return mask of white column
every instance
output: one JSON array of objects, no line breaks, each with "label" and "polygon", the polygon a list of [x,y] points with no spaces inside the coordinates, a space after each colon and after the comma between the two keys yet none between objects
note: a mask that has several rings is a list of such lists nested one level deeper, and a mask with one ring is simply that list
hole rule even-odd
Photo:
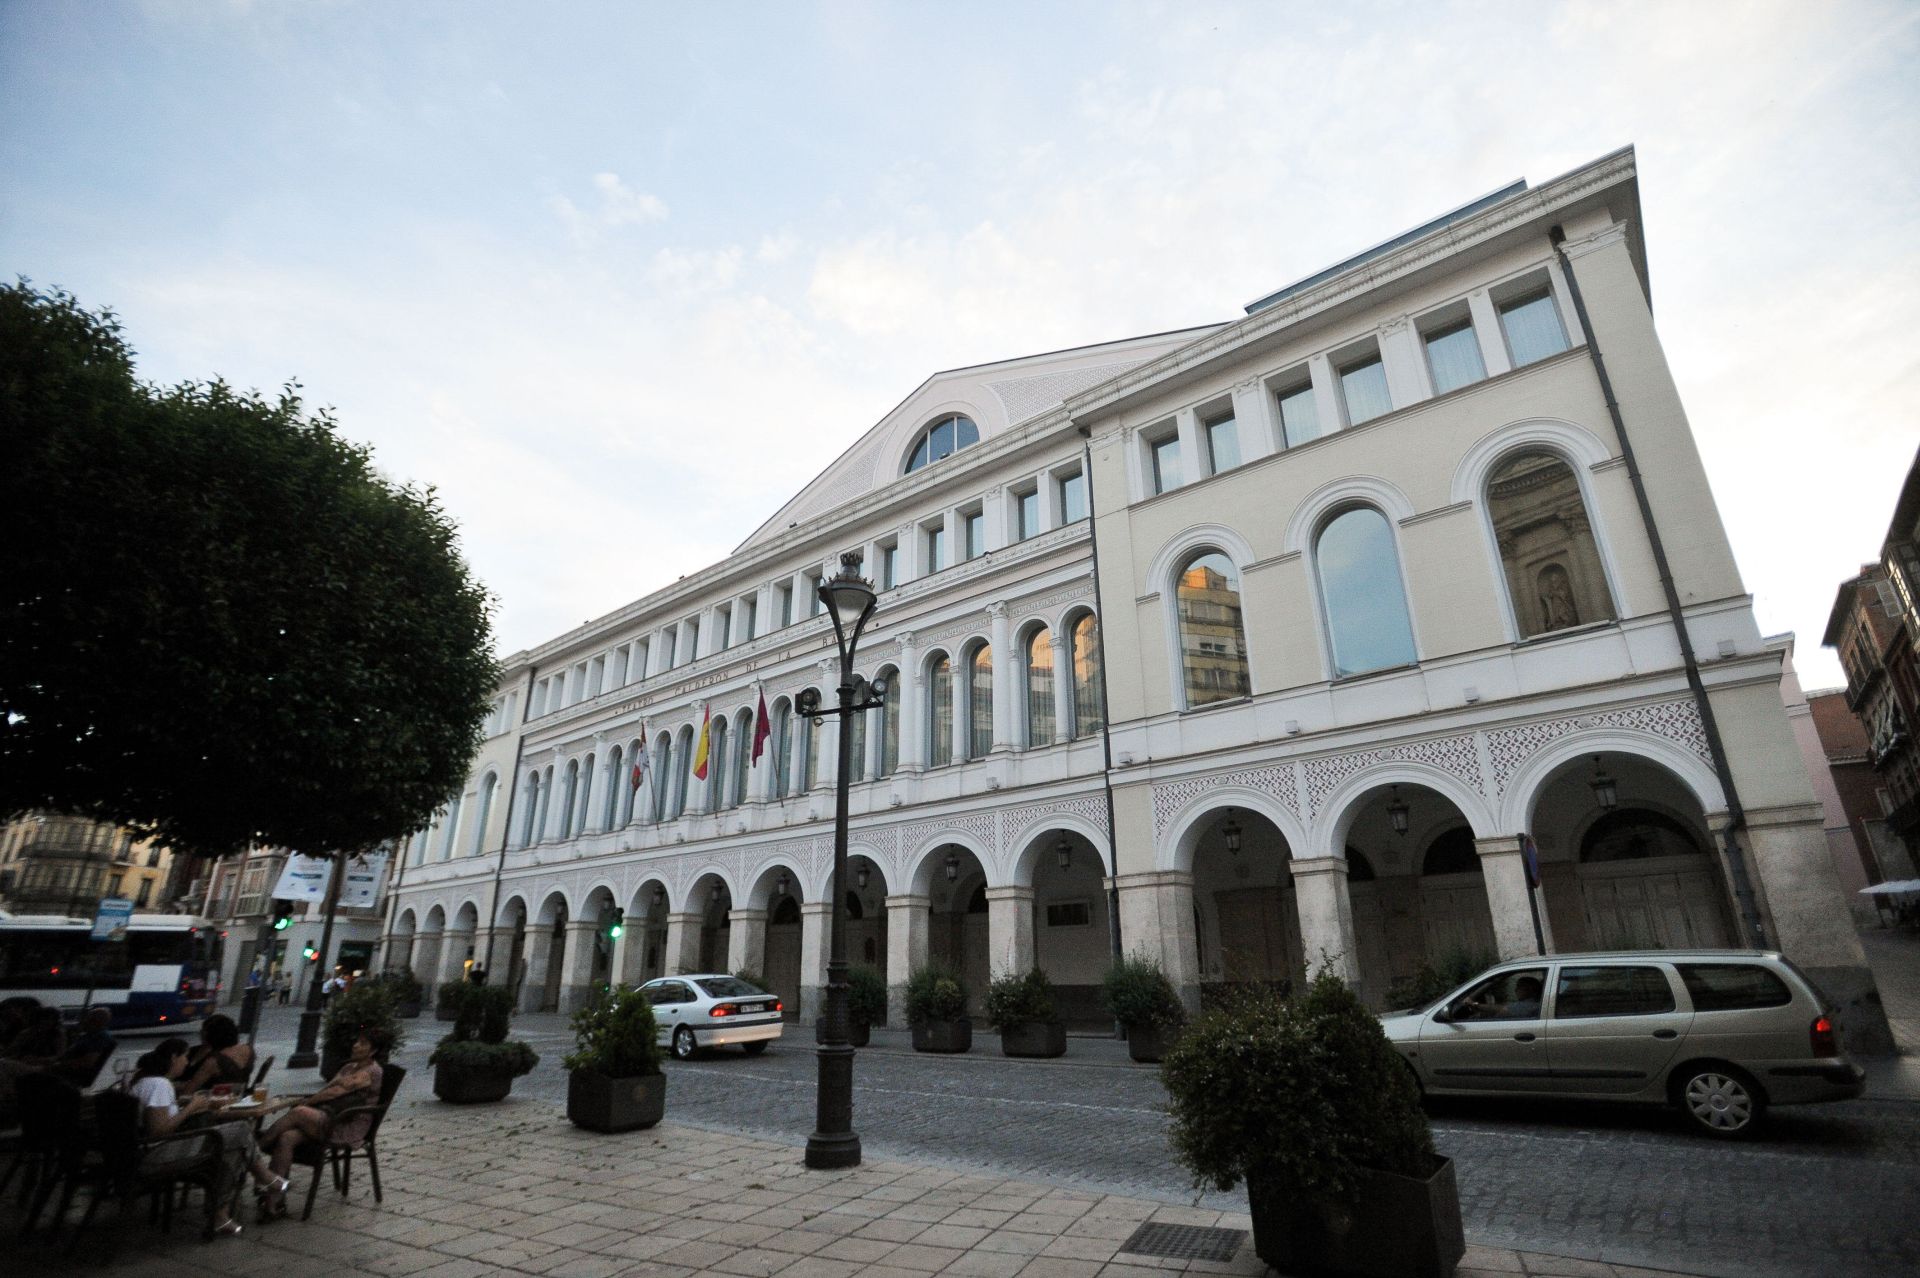
[{"label": "white column", "polygon": [[1378,340],[1393,407],[1397,409],[1430,397],[1430,389],[1418,335],[1404,315],[1380,327]]},{"label": "white column", "polygon": [[1488,377],[1498,376],[1512,369],[1496,310],[1486,289],[1478,289],[1468,296],[1468,305],[1473,327]]},{"label": "white column", "polygon": [[899,648],[900,700],[899,772],[904,773],[920,773],[926,767],[925,685],[913,632],[903,632],[896,637]]},{"label": "white column", "polygon": [[889,997],[889,1025],[900,1026],[907,1023],[905,999],[907,982],[912,972],[926,965],[929,953],[930,897],[923,895],[904,894],[886,896]]},{"label": "white column", "polygon": [[1016,738],[1014,728],[1016,695],[1011,622],[1007,604],[1001,599],[988,604],[993,671],[991,710],[992,748],[993,752],[1003,752],[1011,749]]},{"label": "white column", "polygon": [[[1183,487],[1191,484],[1208,473],[1206,465],[1206,452],[1197,415],[1192,409],[1181,409],[1176,414],[1176,428],[1180,443],[1180,465],[1179,486]],[[1151,492],[1150,482],[1145,491]]]},{"label": "white column", "polygon": [[765,977],[767,910],[736,909],[729,911],[729,942],[728,971],[750,970]]},{"label": "white column", "polygon": [[770,582],[762,586],[757,593],[756,621],[755,625],[756,637],[769,633],[778,626],[778,619],[776,613],[775,584]]},{"label": "white column", "polygon": [[1258,377],[1247,379],[1234,387],[1232,394],[1232,409],[1237,426],[1238,440],[1243,461],[1249,461],[1281,451],[1282,443],[1275,398],[1267,393],[1264,383]]},{"label": "white column", "polygon": [[663,958],[663,972],[667,975],[676,975],[694,972],[699,969],[700,940],[704,919],[700,913],[674,913],[667,916],[666,952]]},{"label": "white column", "polygon": [[433,938],[437,944],[437,952],[433,964],[434,970],[427,975],[435,990],[448,983],[460,980],[464,972],[465,947],[463,943],[466,938],[460,934],[444,931]]},{"label": "white column", "polygon": [[1061,526],[1061,514],[1057,482],[1050,470],[1041,472],[1037,478],[1038,512],[1038,531],[1047,531]]},{"label": "white column", "polygon": [[990,972],[994,979],[1010,975],[1024,975],[1035,966],[1034,891],[1031,886],[1003,886],[987,888]]},{"label": "white column", "polygon": [[565,946],[558,1009],[564,1013],[571,1013],[591,999],[593,963],[599,925],[598,920],[571,919],[565,928]]},{"label": "white column", "polygon": [[963,654],[956,648],[950,654],[950,693],[953,699],[953,711],[951,715],[950,752],[952,760],[956,765],[968,758],[969,736],[969,722],[967,694],[969,689],[969,675]]},{"label": "white column", "polygon": [[663,673],[669,668],[667,664],[670,641],[669,636],[674,633],[674,627],[664,627],[653,634],[649,644],[649,651],[647,667],[647,676],[651,678]]},{"label": "white column", "polygon": [[982,513],[985,527],[983,550],[990,551],[1001,549],[1014,542],[1015,538],[1010,527],[1008,490],[1004,484],[989,491],[983,499]]},{"label": "white column", "polygon": [[1191,873],[1164,871],[1119,876],[1115,881],[1121,917],[1121,933],[1130,946],[1157,947],[1160,965],[1190,1011],[1199,1011],[1199,987],[1201,974],[1197,957]]},{"label": "white column", "polygon": [[1358,985],[1357,953],[1344,858],[1324,857],[1291,861],[1304,957],[1309,975],[1327,965],[1350,986]]},{"label": "white column", "polygon": [[520,993],[519,1010],[526,1012],[538,1012],[544,999],[551,954],[552,924],[538,925],[530,924],[525,934],[522,967],[524,975]]},{"label": "white column", "polygon": [[813,1025],[824,1012],[832,905],[828,902],[803,902],[801,906],[802,925],[801,938],[800,1005],[799,1021],[804,1025]]},{"label": "white column", "polygon": [[1316,416],[1323,434],[1344,428],[1345,424],[1338,384],[1338,375],[1326,354],[1316,354],[1307,361],[1314,394]]},{"label": "white column", "polygon": [[1071,739],[1073,706],[1073,674],[1071,632],[1051,632],[1054,679],[1053,692],[1055,703],[1055,742],[1065,742]]},{"label": "white column", "polygon": [[[1474,841],[1480,860],[1497,950],[1502,961],[1532,956],[1540,952],[1533,929],[1533,915],[1520,840],[1512,835]],[[1540,907],[1540,921],[1548,952],[1553,952],[1550,925],[1543,902],[1535,901]]]}]

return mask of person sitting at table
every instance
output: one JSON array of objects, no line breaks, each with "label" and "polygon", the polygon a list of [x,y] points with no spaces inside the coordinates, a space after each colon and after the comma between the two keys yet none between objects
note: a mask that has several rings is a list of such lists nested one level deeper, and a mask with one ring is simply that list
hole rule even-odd
[{"label": "person sitting at table", "polygon": [[112,1021],[112,1014],[109,1008],[96,1006],[88,1009],[82,1021],[80,1032],[49,1068],[56,1076],[83,1089],[90,1087],[99,1076],[104,1065],[117,1048],[117,1042],[108,1031]]},{"label": "person sitting at table", "polygon": [[257,1144],[267,1155],[255,1160],[252,1170],[256,1182],[272,1182],[261,1195],[262,1215],[286,1216],[286,1174],[291,1167],[296,1149],[304,1142],[354,1144],[365,1138],[373,1115],[364,1113],[336,1122],[340,1115],[358,1106],[377,1104],[380,1097],[382,1070],[376,1056],[388,1046],[384,1032],[366,1029],[353,1042],[350,1057],[321,1089],[296,1104],[262,1133]]},{"label": "person sitting at table", "polygon": [[[140,1057],[129,1092],[141,1105],[143,1131],[148,1140],[179,1131],[197,1116],[216,1112],[224,1105],[203,1094],[192,1094],[184,1104],[178,1100],[174,1082],[185,1073],[187,1046],[183,1039],[171,1038]],[[235,1160],[222,1154],[223,1175],[207,1189],[220,1206],[220,1216],[211,1227],[216,1236],[237,1236],[243,1229],[225,1208],[230,1199],[231,1173]],[[163,1167],[175,1162],[191,1162],[203,1156],[204,1142],[177,1141],[156,1146],[148,1156],[150,1166]],[[252,1144],[246,1123],[222,1123],[216,1133],[228,1154],[233,1144]],[[264,1188],[283,1193],[289,1182],[266,1177],[255,1169],[255,1178]],[[250,1170],[257,1167],[257,1160],[240,1159]]]},{"label": "person sitting at table", "polygon": [[255,1062],[255,1051],[251,1045],[241,1042],[238,1027],[232,1018],[224,1014],[216,1014],[206,1018],[201,1031],[201,1043],[189,1051],[187,1072],[180,1086],[181,1093],[189,1093],[223,1084],[237,1093],[245,1089]]},{"label": "person sitting at table", "polygon": [[25,1026],[0,1051],[1,1057],[35,1067],[49,1065],[62,1054],[66,1045],[61,1013],[57,1007],[40,1006],[29,1010]]}]

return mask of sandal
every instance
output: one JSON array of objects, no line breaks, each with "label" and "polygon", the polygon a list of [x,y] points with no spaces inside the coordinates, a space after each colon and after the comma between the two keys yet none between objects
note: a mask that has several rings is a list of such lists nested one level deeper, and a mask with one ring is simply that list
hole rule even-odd
[{"label": "sandal", "polygon": [[210,1231],[209,1237],[239,1237],[243,1231],[243,1226],[237,1221],[230,1218],[222,1224],[214,1226]]}]

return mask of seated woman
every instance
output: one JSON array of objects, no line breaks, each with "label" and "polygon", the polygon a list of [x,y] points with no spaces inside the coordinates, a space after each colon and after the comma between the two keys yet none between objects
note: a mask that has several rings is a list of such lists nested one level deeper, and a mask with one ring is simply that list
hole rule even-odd
[{"label": "seated woman", "polygon": [[186,1074],[179,1086],[180,1093],[189,1094],[220,1084],[228,1085],[236,1094],[246,1089],[255,1061],[255,1052],[251,1045],[241,1042],[237,1024],[228,1015],[216,1014],[207,1018],[202,1027],[200,1045],[189,1051]]},{"label": "seated woman", "polygon": [[256,1182],[266,1186],[260,1198],[263,1215],[286,1216],[285,1194],[288,1183],[285,1178],[298,1147],[305,1142],[351,1144],[363,1139],[371,1125],[371,1114],[361,1114],[336,1123],[336,1117],[358,1106],[376,1104],[380,1099],[382,1070],[375,1056],[387,1047],[384,1034],[366,1030],[354,1040],[350,1057],[327,1084],[276,1120],[260,1137],[259,1146],[267,1155],[254,1161],[253,1174]]},{"label": "seated woman", "polygon": [[[185,1073],[187,1046],[183,1039],[170,1038],[140,1057],[129,1093],[140,1103],[144,1135],[149,1139],[178,1131],[199,1115],[215,1113],[222,1105],[203,1095],[193,1095],[182,1105],[177,1099],[174,1082]],[[212,1228],[217,1236],[236,1236],[243,1229],[225,1208],[232,1195],[228,1190],[234,1159],[222,1157],[223,1175],[209,1189],[221,1213]],[[203,1142],[177,1141],[157,1146],[148,1156],[151,1166],[163,1167],[170,1163],[193,1161],[204,1154]],[[231,1153],[236,1142],[250,1143],[245,1124],[224,1123],[216,1130],[224,1148]],[[275,1180],[258,1169],[258,1159],[244,1159],[253,1165],[255,1178],[267,1191],[277,1188]],[[278,1180],[277,1190],[283,1194],[288,1181]]]}]

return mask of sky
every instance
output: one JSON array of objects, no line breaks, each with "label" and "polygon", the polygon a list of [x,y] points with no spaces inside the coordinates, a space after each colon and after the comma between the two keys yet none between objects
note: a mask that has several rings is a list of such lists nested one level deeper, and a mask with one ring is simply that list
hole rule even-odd
[{"label": "sky", "polygon": [[496,598],[499,652],[529,647],[717,561],[935,370],[1236,318],[1250,300],[1520,176],[1538,183],[1629,143],[1637,148],[1655,315],[1762,629],[1798,632],[1797,663],[1809,688],[1840,683],[1838,662],[1818,645],[1838,583],[1875,555],[1920,436],[1919,3],[1258,3],[782,4],[0,0],[0,270],[117,312],[149,381],[214,378],[270,392],[294,380],[394,477],[434,487],[463,531],[462,549]]}]

